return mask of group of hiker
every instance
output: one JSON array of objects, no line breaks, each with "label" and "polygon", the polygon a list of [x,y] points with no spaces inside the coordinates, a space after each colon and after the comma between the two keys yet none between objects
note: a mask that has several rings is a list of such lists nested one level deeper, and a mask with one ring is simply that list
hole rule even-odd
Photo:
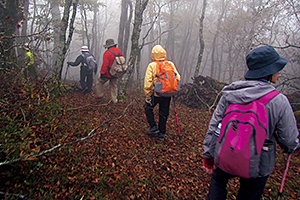
[{"label": "group of hiker", "polygon": [[[277,91],[272,84],[276,83],[282,70],[289,61],[281,57],[272,46],[264,45],[254,49],[245,57],[248,70],[244,76],[245,80],[234,82],[222,89],[222,96],[211,118],[203,146],[203,167],[207,173],[212,174],[207,200],[226,199],[227,193],[226,186],[230,178],[240,177],[240,188],[237,196],[237,200],[257,200],[261,198],[267,181],[275,165],[276,147],[277,142],[285,153],[291,154],[300,152],[298,137],[299,133],[292,108],[286,96]],[[160,45],[155,45],[152,50],[152,61],[147,67],[144,80],[144,89],[145,99],[144,110],[149,126],[146,134],[157,137],[161,140],[165,139],[167,122],[169,114],[170,100],[179,91],[180,76],[173,62],[167,60],[167,51]],[[110,69],[117,55],[123,55],[122,51],[118,48],[113,39],[108,39],[104,46],[107,50],[104,54],[99,77],[96,84],[96,101],[104,98],[103,86],[106,82],[110,81],[110,87],[112,102],[117,104],[117,79],[110,74]],[[92,74],[88,73],[81,67],[80,83],[85,93],[90,93],[92,89]],[[85,62],[84,56],[80,55],[75,62],[68,62],[69,65],[75,66]],[[153,110],[159,103],[159,115],[158,124],[156,123]],[[88,48],[84,45],[81,50],[83,54],[89,53]],[[96,75],[97,68],[93,71]]]}]

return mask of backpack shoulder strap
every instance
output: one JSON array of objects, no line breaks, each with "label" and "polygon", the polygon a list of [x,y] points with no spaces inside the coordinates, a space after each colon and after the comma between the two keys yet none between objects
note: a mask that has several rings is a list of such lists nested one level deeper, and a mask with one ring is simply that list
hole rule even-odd
[{"label": "backpack shoulder strap", "polygon": [[272,99],[279,94],[280,94],[280,92],[276,90],[274,90],[270,92],[265,95],[259,99],[257,99],[265,105]]},{"label": "backpack shoulder strap", "polygon": [[[108,51],[110,51],[116,58],[116,55],[112,50],[108,49]],[[119,53],[120,55],[120,52]]]},{"label": "backpack shoulder strap", "polygon": [[162,74],[158,74],[158,70],[159,72],[158,67],[160,66],[159,63],[161,63],[165,60],[157,60],[153,61],[156,63],[156,77],[162,76],[160,75]]},{"label": "backpack shoulder strap", "polygon": [[80,54],[82,55],[84,60],[82,61],[87,64],[87,58],[86,60],[87,56],[84,54]]}]

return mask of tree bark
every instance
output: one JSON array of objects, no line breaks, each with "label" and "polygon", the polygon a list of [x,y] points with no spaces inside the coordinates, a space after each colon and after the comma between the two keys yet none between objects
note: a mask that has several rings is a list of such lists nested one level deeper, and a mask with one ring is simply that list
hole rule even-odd
[{"label": "tree bark", "polygon": [[226,10],[227,5],[229,1],[228,2],[227,1],[225,6],[225,1],[225,0],[222,0],[222,8],[221,8],[222,10],[220,15],[218,19],[217,27],[216,28],[216,32],[213,39],[212,49],[211,62],[211,70],[210,77],[213,78],[214,78],[216,74],[215,73],[215,59],[217,47],[217,40],[219,36],[220,30],[221,20],[223,17]]},{"label": "tree bark", "polygon": [[9,68],[11,68],[11,65],[7,63],[9,57],[14,58],[16,57],[15,50],[16,49],[12,48],[14,42],[13,35],[15,33],[18,26],[17,25],[20,20],[20,19],[23,14],[23,10],[20,9],[20,4],[19,0],[10,0],[5,2],[5,7],[4,4],[0,3],[0,35],[2,39],[0,45],[1,56],[0,59],[0,67]]},{"label": "tree bark", "polygon": [[[175,59],[174,52],[175,51],[174,48],[174,44],[175,40],[174,35],[174,30],[172,30],[168,32],[168,35],[166,43],[166,49],[168,49],[168,56],[169,60],[173,60]],[[172,29],[174,26],[174,4],[175,4],[174,2],[170,2],[170,14],[169,29]]]},{"label": "tree bark", "polygon": [[205,45],[203,33],[204,23],[205,14],[207,2],[206,0],[203,0],[203,5],[202,12],[200,20],[199,37],[200,44],[200,48],[199,52],[198,57],[196,68],[194,73],[194,77],[198,76],[199,74],[200,69],[203,57],[204,49],[205,49]]},{"label": "tree bark", "polygon": [[60,38],[59,34],[57,34],[60,30],[60,21],[61,17],[59,7],[59,2],[56,0],[51,0],[50,3],[50,7],[51,7],[50,11],[52,16],[52,25],[54,34],[53,35],[54,43],[54,47],[53,51],[52,60],[55,61],[57,60],[59,56]]},{"label": "tree bark", "polygon": [[136,0],[135,11],[135,17],[131,41],[132,42],[131,51],[128,64],[128,71],[122,78],[121,85],[122,91],[125,95],[126,94],[128,85],[134,71],[135,66],[139,66],[140,58],[140,53],[141,49],[139,46],[139,41],[141,30],[143,19],[143,13],[147,5],[149,0]]},{"label": "tree bark", "polygon": [[121,12],[119,28],[118,42],[118,46],[123,52],[123,54],[126,58],[127,52],[129,39],[130,33],[130,26],[132,18],[133,9],[131,0],[122,0],[121,8]]},{"label": "tree bark", "polygon": [[[75,0],[72,4],[72,0],[65,0],[64,10],[62,18],[60,25],[60,31],[59,36],[60,34],[59,42],[60,40],[59,52],[59,56],[55,63],[53,67],[54,75],[57,76],[57,80],[61,80],[63,65],[63,64],[67,50],[69,47],[72,39],[74,28],[74,23],[76,15],[77,8],[78,2],[80,0]],[[70,22],[70,24],[68,23],[71,4],[73,7],[73,11],[72,16]],[[69,25],[69,29],[68,38],[66,35],[66,31],[68,27]]]}]

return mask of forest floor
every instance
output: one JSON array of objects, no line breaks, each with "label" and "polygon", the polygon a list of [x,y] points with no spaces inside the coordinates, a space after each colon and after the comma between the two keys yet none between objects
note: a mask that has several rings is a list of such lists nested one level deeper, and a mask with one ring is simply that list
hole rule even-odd
[{"label": "forest floor", "polygon": [[[101,102],[95,101],[94,94],[86,95],[76,92],[62,96],[59,100],[64,106],[64,118],[70,125],[61,130],[69,137],[60,140],[63,144],[83,137],[96,130],[96,135],[88,139],[65,146],[30,161],[22,161],[15,165],[4,166],[0,167],[0,199],[124,199],[205,199],[208,192],[210,177],[202,168],[202,145],[211,115],[207,110],[202,109],[190,108],[180,102],[176,102],[177,111],[182,138],[179,140],[173,102],[170,107],[170,113],[167,123],[167,132],[165,140],[161,141],[155,137],[149,137],[146,133],[148,127],[143,107],[145,101],[141,92],[131,91],[126,100],[122,100],[115,105],[109,102],[110,92],[106,90],[107,97]],[[283,199],[300,199],[300,168],[299,155],[294,155],[291,162],[284,188]],[[263,195],[264,199],[277,199],[278,192],[285,167],[283,153],[278,149],[277,164],[268,181]],[[239,185],[237,178],[230,180],[228,187],[228,199],[235,199]],[[155,108],[156,121],[158,118],[158,109]],[[78,126],[85,128],[79,132]]]}]

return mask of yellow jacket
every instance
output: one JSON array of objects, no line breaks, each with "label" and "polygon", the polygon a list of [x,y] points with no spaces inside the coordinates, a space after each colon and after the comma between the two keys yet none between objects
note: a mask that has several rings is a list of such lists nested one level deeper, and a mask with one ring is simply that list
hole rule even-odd
[{"label": "yellow jacket", "polygon": [[[152,58],[153,62],[151,62],[148,66],[145,74],[144,83],[144,92],[146,97],[150,97],[152,95],[154,88],[155,83],[157,79],[156,76],[156,62],[153,61],[164,60],[166,59],[166,52],[164,48],[160,45],[157,45],[153,47],[152,52]],[[179,85],[180,79],[180,75],[177,70],[173,62],[169,61],[174,68],[175,73],[177,74],[176,78]],[[156,96],[160,96],[155,93],[154,95]]]},{"label": "yellow jacket", "polygon": [[33,64],[34,64],[34,54],[33,56],[32,52],[28,51],[26,53],[26,57],[28,58],[26,58],[28,62],[27,65],[27,67]]}]

